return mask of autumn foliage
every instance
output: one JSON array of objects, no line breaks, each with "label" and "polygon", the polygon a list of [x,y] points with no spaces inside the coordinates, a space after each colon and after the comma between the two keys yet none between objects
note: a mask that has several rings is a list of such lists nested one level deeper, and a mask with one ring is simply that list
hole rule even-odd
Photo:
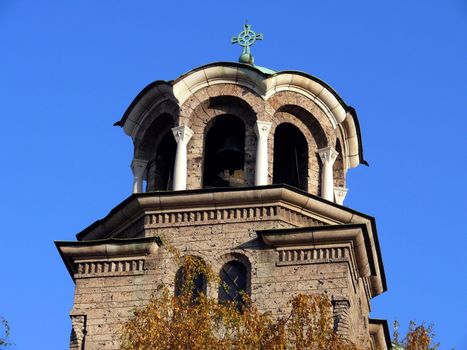
[{"label": "autumn foliage", "polygon": [[[208,297],[203,292],[196,289],[196,282],[201,277],[211,285],[220,283],[216,276],[198,259],[191,257],[185,257],[182,262],[183,279],[178,291],[173,293],[163,286],[157,291],[146,306],[136,309],[133,317],[124,324],[121,339],[121,350],[163,350],[188,349],[192,350],[211,349],[250,350],[256,349],[273,350],[357,350],[358,348],[348,340],[336,334],[333,329],[332,309],[330,301],[323,295],[298,295],[290,301],[290,311],[286,317],[277,318],[270,314],[260,312],[245,294],[242,303],[226,302],[221,304],[216,299]],[[431,341],[430,329],[413,328],[407,339],[401,342],[408,350],[433,350],[428,345]]]}]

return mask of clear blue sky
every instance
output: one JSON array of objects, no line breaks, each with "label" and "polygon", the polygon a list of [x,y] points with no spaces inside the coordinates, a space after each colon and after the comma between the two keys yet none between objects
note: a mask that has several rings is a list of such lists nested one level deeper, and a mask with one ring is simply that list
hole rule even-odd
[{"label": "clear blue sky", "polygon": [[382,1],[142,1],[102,0],[98,1],[0,0],[0,108],[1,130],[0,215],[2,223],[0,231],[0,313],[10,321],[16,349],[66,349],[71,328],[68,316],[73,300],[73,284],[53,244],[53,240],[73,240],[76,233],[101,217],[130,194],[132,145],[121,129],[113,126],[139,91],[154,80],[175,78],[194,67],[214,61],[236,61],[241,51],[229,42],[247,20],[265,37],[253,49],[257,64],[277,70],[288,69],[305,71],[329,83],[348,104],[356,107],[361,125],[365,155],[371,167],[362,166],[349,172],[347,205],[376,217],[389,290],[372,301],[372,317],[379,318],[434,322],[443,349],[467,349],[467,260],[466,256],[467,212],[467,4],[466,0]]}]

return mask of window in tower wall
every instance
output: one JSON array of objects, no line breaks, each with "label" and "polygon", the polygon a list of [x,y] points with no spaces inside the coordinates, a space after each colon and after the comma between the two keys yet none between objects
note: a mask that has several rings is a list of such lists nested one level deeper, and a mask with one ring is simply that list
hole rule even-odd
[{"label": "window in tower wall", "polygon": [[219,288],[219,302],[232,302],[236,303],[239,308],[244,304],[244,296],[246,292],[247,282],[247,269],[241,262],[237,261],[230,261],[223,266],[221,270],[220,275],[221,284]]}]

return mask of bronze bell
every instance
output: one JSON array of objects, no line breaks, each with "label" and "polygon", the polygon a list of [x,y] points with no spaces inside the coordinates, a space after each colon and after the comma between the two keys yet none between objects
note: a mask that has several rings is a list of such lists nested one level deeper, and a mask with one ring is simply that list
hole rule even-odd
[{"label": "bronze bell", "polygon": [[243,149],[241,147],[241,143],[238,139],[233,136],[228,136],[224,141],[224,143],[222,147],[215,153],[219,155],[223,153],[236,153],[240,155],[244,153]]}]

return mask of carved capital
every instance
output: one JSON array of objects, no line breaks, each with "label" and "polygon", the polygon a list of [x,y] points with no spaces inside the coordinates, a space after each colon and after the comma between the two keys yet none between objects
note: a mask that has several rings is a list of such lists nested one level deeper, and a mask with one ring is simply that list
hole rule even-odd
[{"label": "carved capital", "polygon": [[177,143],[182,142],[186,144],[189,142],[194,133],[188,126],[179,126],[172,128],[172,130],[173,134]]},{"label": "carved capital", "polygon": [[134,177],[141,178],[142,178],[146,169],[148,162],[147,160],[139,159],[134,158],[131,164],[131,167]]},{"label": "carved capital", "polygon": [[334,192],[335,202],[340,205],[343,205],[344,200],[348,192],[348,189],[344,187],[334,187]]},{"label": "carved capital", "polygon": [[339,154],[333,147],[329,146],[318,150],[318,153],[322,162],[324,163],[328,163],[331,165],[333,164]]},{"label": "carved capital", "polygon": [[256,134],[258,138],[258,139],[267,138],[269,134],[272,124],[271,122],[257,120],[254,129]]}]

